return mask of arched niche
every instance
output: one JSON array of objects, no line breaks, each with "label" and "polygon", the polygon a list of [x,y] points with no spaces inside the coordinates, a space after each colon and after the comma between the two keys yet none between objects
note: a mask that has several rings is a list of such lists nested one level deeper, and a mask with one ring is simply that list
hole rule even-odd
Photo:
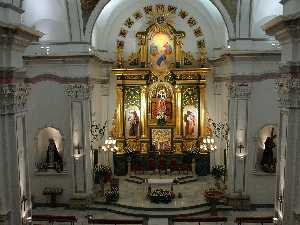
[{"label": "arched niche", "polygon": [[[35,160],[35,166],[36,170],[40,172],[53,171],[61,172],[63,170],[64,158],[64,139],[59,129],[49,126],[46,127],[38,129],[37,133],[35,137],[35,149],[36,149],[34,158]],[[56,152],[53,155],[53,157],[49,156],[49,148],[53,149],[54,147]]]},{"label": "arched niche", "polygon": [[[262,127],[258,132],[256,141],[255,164],[255,169],[257,172],[261,172],[270,173],[270,174],[275,173],[275,169],[277,156],[277,141],[276,139],[278,134],[277,127],[277,126],[273,124],[269,124]],[[269,142],[273,143],[272,153],[274,162],[274,170],[267,170],[265,169],[262,161],[267,157],[268,159],[268,156],[266,152],[266,146]]]}]

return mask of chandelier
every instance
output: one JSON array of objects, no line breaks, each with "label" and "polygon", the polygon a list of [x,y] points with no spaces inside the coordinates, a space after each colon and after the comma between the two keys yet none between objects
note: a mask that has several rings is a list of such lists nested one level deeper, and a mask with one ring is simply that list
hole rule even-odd
[{"label": "chandelier", "polygon": [[214,138],[209,135],[205,137],[204,137],[200,145],[200,149],[201,153],[206,154],[210,152],[212,152],[216,150],[217,148],[216,144],[215,146],[215,142]]},{"label": "chandelier", "polygon": [[104,152],[109,151],[114,152],[118,150],[118,147],[116,145],[116,140],[115,140],[110,137],[106,140],[105,139],[105,143],[102,147],[102,149]]}]

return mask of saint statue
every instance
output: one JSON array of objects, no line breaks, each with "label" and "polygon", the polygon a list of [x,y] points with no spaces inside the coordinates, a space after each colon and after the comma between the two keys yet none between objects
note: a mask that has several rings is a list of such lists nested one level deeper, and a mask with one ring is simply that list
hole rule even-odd
[{"label": "saint statue", "polygon": [[188,136],[192,136],[194,135],[194,131],[196,120],[195,115],[190,111],[186,111],[188,112],[184,115],[185,129],[185,135]]},{"label": "saint statue", "polygon": [[273,155],[273,148],[277,147],[276,146],[274,142],[274,140],[276,137],[277,136],[273,134],[274,132],[274,128],[272,128],[271,135],[272,136],[267,137],[267,138],[264,144],[265,144],[265,148],[263,153],[263,157],[261,163],[262,169],[266,172],[275,172],[275,161]]},{"label": "saint statue", "polygon": [[130,112],[130,115],[128,119],[130,127],[129,128],[129,136],[138,136],[139,124],[139,118],[136,111],[134,110]]},{"label": "saint statue", "polygon": [[59,166],[61,170],[62,169],[62,165],[63,163],[62,158],[59,153],[55,144],[55,142],[52,138],[49,139],[49,143],[47,151],[47,156],[46,161],[48,165],[48,167],[52,167],[56,169],[57,169]]}]

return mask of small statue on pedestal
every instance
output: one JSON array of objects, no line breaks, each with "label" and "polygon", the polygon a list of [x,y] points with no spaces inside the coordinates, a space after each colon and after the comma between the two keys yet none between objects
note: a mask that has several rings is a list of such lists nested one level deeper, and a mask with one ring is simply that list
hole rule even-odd
[{"label": "small statue on pedestal", "polygon": [[63,168],[63,162],[62,158],[59,153],[55,144],[55,142],[51,137],[49,140],[49,143],[47,151],[47,155],[46,162],[48,166],[48,168],[53,168],[57,170],[59,173]]},{"label": "small statue on pedestal", "polygon": [[269,173],[274,173],[276,168],[276,165],[275,160],[273,156],[273,148],[277,147],[276,146],[274,142],[274,140],[276,137],[276,135],[274,135],[274,128],[272,128],[271,132],[271,136],[267,138],[264,144],[265,144],[265,148],[263,153],[263,157],[261,162],[261,166],[263,171]]}]

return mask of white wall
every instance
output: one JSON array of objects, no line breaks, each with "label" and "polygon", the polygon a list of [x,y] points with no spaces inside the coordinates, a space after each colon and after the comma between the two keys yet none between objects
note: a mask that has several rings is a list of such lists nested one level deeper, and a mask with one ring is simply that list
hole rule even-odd
[{"label": "white wall", "polygon": [[[253,88],[250,101],[249,99],[249,108],[248,117],[249,121],[248,126],[248,143],[247,147],[248,149],[246,182],[247,182],[246,188],[246,192],[250,195],[252,203],[259,204],[274,204],[275,186],[275,174],[269,174],[265,173],[260,170],[255,170],[256,159],[257,143],[257,139],[261,128],[267,125],[274,124],[278,126],[279,112],[276,89],[275,88],[275,80],[270,79],[262,81],[253,83]],[[276,155],[276,151],[274,151],[274,155]]]},{"label": "white wall", "polygon": [[25,12],[23,15],[22,22],[26,25],[40,31],[44,33],[44,36],[39,41],[70,41],[71,38],[70,33],[70,27],[68,15],[68,11],[66,1],[58,0],[38,0],[40,1],[32,0],[25,0],[23,3],[23,8]]},{"label": "white wall", "polygon": [[[31,92],[28,104],[28,112],[30,116],[28,118],[28,137],[31,157],[29,158],[31,181],[31,192],[34,197],[34,201],[39,202],[47,202],[47,198],[42,193],[43,189],[50,186],[51,187],[55,186],[64,188],[63,195],[56,200],[66,203],[72,195],[72,168],[70,138],[70,109],[67,101],[67,97],[64,93],[64,86],[56,82],[44,81],[31,85]],[[36,136],[39,130],[39,129],[46,127],[53,127],[59,130],[65,139],[63,148],[64,170],[66,170],[68,174],[58,174],[54,172],[52,175],[47,175],[36,173],[35,162],[36,146]]]},{"label": "white wall", "polygon": [[266,23],[266,22],[279,15],[282,15],[283,11],[283,8],[281,4],[280,5],[280,0],[253,0],[252,6],[251,25],[251,34],[252,38],[269,38],[261,28],[262,25]]}]

